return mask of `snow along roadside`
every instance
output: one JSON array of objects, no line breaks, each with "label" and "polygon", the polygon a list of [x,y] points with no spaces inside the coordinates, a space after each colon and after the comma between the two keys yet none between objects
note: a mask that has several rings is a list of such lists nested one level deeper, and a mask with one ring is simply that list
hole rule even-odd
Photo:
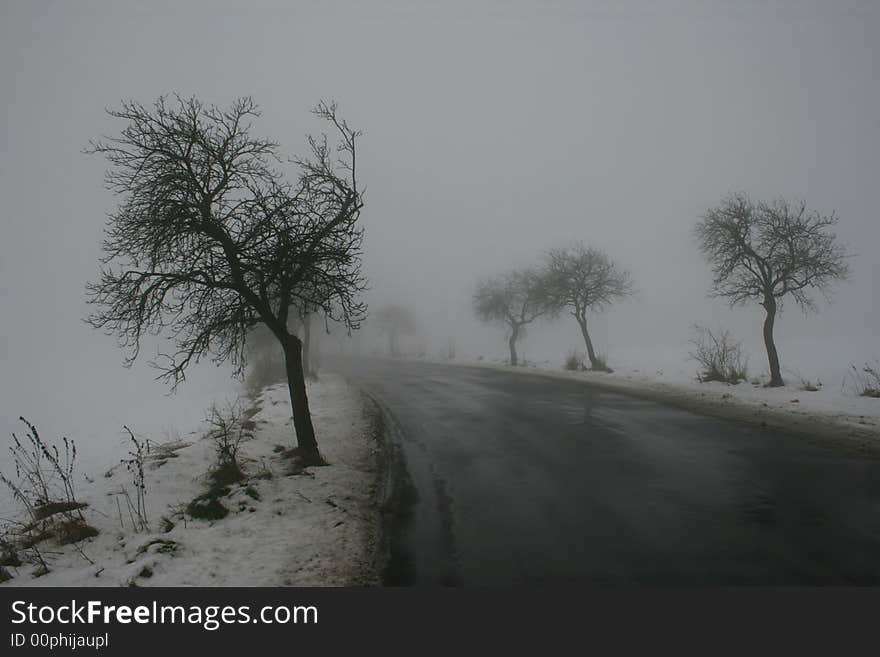
[{"label": "snow along roadside", "polygon": [[[192,519],[182,512],[188,502],[206,490],[206,473],[215,461],[214,444],[205,438],[153,448],[146,472],[147,506],[151,532],[135,532],[123,505],[121,517],[117,503],[122,487],[132,492],[131,474],[120,465],[91,482],[76,481],[77,498],[89,504],[83,511],[87,522],[101,533],[80,543],[81,555],[73,545],[59,546],[48,540],[38,545],[51,571],[34,578],[34,564],[6,568],[14,576],[5,586],[325,586],[380,584],[380,517],[377,501],[382,451],[375,416],[363,396],[338,376],[328,373],[309,383],[310,403],[321,452],[330,465],[290,474],[292,462],[279,451],[292,447],[293,430],[286,385],[269,386],[256,398],[254,437],[241,445],[240,461],[247,478],[220,501],[230,510],[226,518],[210,521]],[[162,517],[175,524],[164,532]]]}]

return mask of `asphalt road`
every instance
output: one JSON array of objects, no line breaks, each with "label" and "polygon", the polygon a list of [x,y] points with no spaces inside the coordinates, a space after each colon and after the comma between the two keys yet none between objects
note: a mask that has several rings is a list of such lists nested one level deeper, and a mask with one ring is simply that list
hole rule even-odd
[{"label": "asphalt road", "polygon": [[392,558],[386,583],[400,585],[503,586],[561,584],[715,585],[720,584],[880,584],[880,461],[787,434],[698,415],[655,403],[604,391],[581,382],[483,368],[414,362],[364,359],[333,362],[333,367],[369,393],[384,408],[406,470],[398,488],[402,502],[393,523]]}]

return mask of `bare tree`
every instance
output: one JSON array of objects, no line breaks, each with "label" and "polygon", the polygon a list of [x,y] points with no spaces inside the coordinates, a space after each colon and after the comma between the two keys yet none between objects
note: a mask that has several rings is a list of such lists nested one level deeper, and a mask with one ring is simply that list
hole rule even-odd
[{"label": "bare tree", "polygon": [[754,202],[743,192],[724,198],[720,205],[706,212],[694,229],[700,249],[712,268],[713,277],[710,295],[728,298],[731,307],[757,301],[765,310],[763,334],[770,370],[770,386],[783,386],[779,358],[773,335],[775,320],[785,297],[791,297],[806,312],[815,308],[811,292],[818,291],[828,298],[832,284],[848,278],[847,252],[831,230],[839,221],[834,214],[827,216],[808,210],[802,201],[791,203],[781,198],[770,202]]},{"label": "bare tree", "polygon": [[293,160],[300,171],[295,185],[286,182],[273,165],[280,162],[277,143],[252,136],[250,121],[260,113],[251,98],[241,98],[224,110],[194,99],[160,97],[151,108],[136,102],[124,102],[120,109],[108,110],[110,116],[128,122],[118,136],[91,143],[90,152],[104,155],[111,165],[105,184],[123,199],[106,226],[100,279],[88,285],[89,302],[97,308],[88,318],[91,325],[118,336],[120,346],[130,349],[126,361],[129,366],[137,357],[144,333],[169,333],[177,349],[153,363],[174,386],[184,379],[187,366],[208,354],[217,362],[229,359],[239,375],[244,365],[246,339],[250,328],[263,323],[283,350],[300,459],[307,463],[322,464],[310,415],[303,373],[301,339],[287,327],[291,309],[311,305],[355,328],[366,310],[357,297],[365,284],[360,272],[361,229],[356,222],[363,204],[355,173],[357,133],[338,116],[335,104],[320,103],[313,112],[328,123],[339,138],[334,148],[325,136],[309,139],[310,156]]},{"label": "bare tree", "polygon": [[418,325],[411,311],[405,307],[398,305],[388,305],[381,308],[375,313],[374,318],[376,325],[380,331],[386,334],[389,342],[389,355],[395,357],[399,355],[399,337],[414,334],[418,329]]},{"label": "bare tree", "polygon": [[545,273],[547,291],[551,303],[562,309],[567,309],[576,320],[583,336],[592,370],[603,370],[608,368],[597,356],[588,330],[587,315],[589,311],[600,311],[616,301],[630,296],[634,291],[630,273],[620,268],[602,250],[579,243],[573,246],[549,251],[546,257]]},{"label": "bare tree", "polygon": [[506,326],[511,365],[518,365],[516,344],[520,338],[524,336],[526,326],[541,316],[553,312],[553,307],[548,301],[544,280],[540,273],[532,269],[511,271],[501,276],[489,278],[479,283],[472,299],[474,311],[480,320],[486,322],[500,323]]}]

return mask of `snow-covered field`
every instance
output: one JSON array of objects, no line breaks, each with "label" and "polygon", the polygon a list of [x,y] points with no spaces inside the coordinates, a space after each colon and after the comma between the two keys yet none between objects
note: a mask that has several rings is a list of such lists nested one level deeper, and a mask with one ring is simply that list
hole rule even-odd
[{"label": "snow-covered field", "polygon": [[[716,382],[701,383],[696,379],[698,364],[689,359],[686,345],[680,348],[624,349],[610,352],[608,361],[613,373],[565,371],[561,360],[527,360],[520,370],[547,375],[583,379],[606,388],[644,396],[701,412],[748,421],[761,425],[846,440],[857,446],[880,448],[880,399],[860,396],[847,366],[817,363],[815,358],[791,359],[812,364],[808,374],[783,368],[786,385],[780,388],[765,388],[766,373],[759,373],[752,381],[733,385]],[[460,361],[490,367],[508,367],[497,359]],[[751,362],[760,363],[761,354],[756,352]],[[824,352],[804,349],[805,355]],[[807,384],[817,389],[808,391]]]},{"label": "snow-covered field", "polygon": [[216,445],[204,436],[153,446],[146,470],[146,502],[149,531],[135,531],[123,491],[134,497],[132,474],[116,461],[107,463],[107,473],[85,480],[79,475],[75,482],[77,499],[89,504],[83,509],[84,519],[100,533],[76,546],[59,546],[48,540],[37,545],[51,572],[34,578],[35,566],[30,563],[6,568],[13,576],[6,586],[280,586],[376,584],[379,522],[376,494],[379,446],[371,419],[359,393],[337,376],[322,373],[320,380],[309,382],[310,403],[321,452],[330,465],[290,474],[292,461],[280,452],[293,446],[293,431],[286,385],[266,387],[255,401],[253,437],[242,443],[239,458],[246,478],[221,500],[230,513],[220,520],[194,520],[183,512],[185,505],[207,489],[207,473],[216,460]]}]

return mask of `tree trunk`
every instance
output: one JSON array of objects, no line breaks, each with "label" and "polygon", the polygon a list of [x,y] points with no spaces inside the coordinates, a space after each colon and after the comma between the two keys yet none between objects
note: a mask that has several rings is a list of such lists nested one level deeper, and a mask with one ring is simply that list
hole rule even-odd
[{"label": "tree trunk", "polygon": [[515,345],[518,338],[518,327],[512,328],[508,343],[509,344],[510,360],[510,364],[515,367],[518,363],[517,353]]},{"label": "tree trunk", "polygon": [[388,333],[389,343],[389,354],[392,358],[397,356],[396,341],[395,337],[395,332],[393,329],[389,329]]},{"label": "tree trunk", "polygon": [[600,367],[587,327],[587,323],[585,315],[576,315],[576,318],[580,327],[587,351],[589,361],[592,369],[599,369]]},{"label": "tree trunk", "polygon": [[311,315],[306,315],[302,321],[303,340],[302,343],[302,353],[303,371],[305,376],[309,376],[312,374],[311,363]]},{"label": "tree trunk", "polygon": [[766,311],[766,315],[763,326],[763,335],[769,363],[770,373],[770,381],[768,385],[771,387],[780,387],[785,385],[781,375],[779,359],[773,336],[773,332],[777,307],[774,296],[767,296],[764,301],[763,305]]},{"label": "tree trunk", "polygon": [[325,463],[319,453],[309,409],[302,360],[302,342],[295,336],[290,336],[283,346],[290,399],[297,441],[297,453],[304,465],[321,465]]}]

